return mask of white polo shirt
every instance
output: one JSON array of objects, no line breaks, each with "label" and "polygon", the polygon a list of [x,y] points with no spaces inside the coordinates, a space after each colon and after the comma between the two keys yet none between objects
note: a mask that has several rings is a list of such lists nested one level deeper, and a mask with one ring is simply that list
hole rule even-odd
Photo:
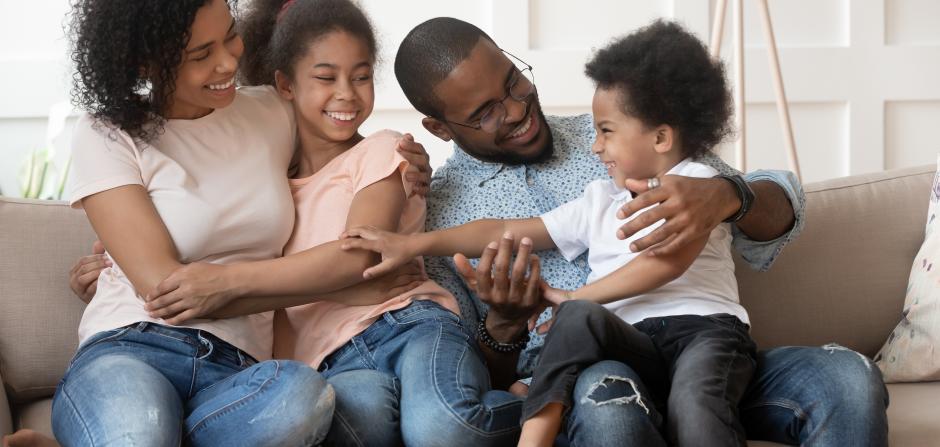
[{"label": "white polo shirt", "polygon": [[[713,230],[704,249],[682,276],[663,286],[645,294],[609,303],[604,306],[630,324],[652,317],[693,314],[702,315],[725,313],[737,316],[742,322],[749,323],[748,314],[739,302],[731,250],[732,238],[730,224],[723,223]],[[629,190],[616,186],[612,180],[596,180],[587,186],[582,196],[540,216],[563,257],[571,262],[587,249],[589,265],[592,271],[588,279],[589,283],[606,276],[641,254],[631,252],[629,247],[632,242],[645,236],[663,224],[662,220],[625,240],[618,240],[616,235],[619,228],[639,213],[624,221],[616,217],[617,211],[633,198]],[[718,171],[706,165],[685,159],[672,168],[667,174],[706,178],[716,176]]]}]

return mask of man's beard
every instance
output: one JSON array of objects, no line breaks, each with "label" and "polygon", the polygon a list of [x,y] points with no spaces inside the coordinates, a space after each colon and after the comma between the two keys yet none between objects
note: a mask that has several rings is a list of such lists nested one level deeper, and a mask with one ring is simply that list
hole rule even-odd
[{"label": "man's beard", "polygon": [[513,166],[532,164],[537,164],[549,160],[553,154],[553,137],[551,131],[548,126],[542,110],[538,110],[538,119],[540,120],[541,132],[547,132],[547,140],[544,146],[538,150],[535,154],[528,156],[521,155],[501,149],[481,151],[477,150],[468,150],[473,145],[467,145],[458,137],[454,134],[454,140],[457,145],[470,155],[475,158],[485,162],[502,164]]}]

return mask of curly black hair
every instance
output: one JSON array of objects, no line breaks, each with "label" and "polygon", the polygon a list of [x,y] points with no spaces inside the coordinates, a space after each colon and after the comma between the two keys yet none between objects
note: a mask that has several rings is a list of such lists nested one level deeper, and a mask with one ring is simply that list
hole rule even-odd
[{"label": "curly black hair", "polygon": [[73,0],[71,4],[69,34],[71,59],[74,64],[72,102],[96,117],[106,121],[137,139],[150,140],[162,130],[163,114],[171,102],[178,71],[197,11],[212,0]]},{"label": "curly black hair", "polygon": [[680,25],[673,22],[658,20],[650,25],[614,42],[597,52],[591,61],[587,63],[585,72],[595,83],[598,88],[619,88],[624,113],[639,119],[648,126],[668,125],[677,130],[683,154],[690,158],[706,153],[732,133],[730,121],[733,105],[722,64],[712,59],[703,43]]},{"label": "curly black hair", "polygon": [[[373,26],[363,11],[350,0],[254,0],[242,16],[238,26],[245,46],[241,67],[240,82],[246,85],[274,85],[274,71],[280,71],[291,78],[294,74],[294,63],[305,55],[311,43],[333,31],[341,30],[364,40],[375,63],[378,47]],[[292,2],[285,8],[287,1]]]}]

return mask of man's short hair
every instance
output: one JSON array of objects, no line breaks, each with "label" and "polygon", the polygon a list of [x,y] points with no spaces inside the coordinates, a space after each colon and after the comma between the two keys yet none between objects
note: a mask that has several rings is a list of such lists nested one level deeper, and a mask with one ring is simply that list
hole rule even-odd
[{"label": "man's short hair", "polygon": [[489,36],[476,26],[458,19],[447,17],[438,17],[423,22],[410,31],[401,44],[396,55],[394,66],[395,75],[405,95],[416,110],[425,115],[433,117],[441,117],[444,106],[433,92],[434,88],[441,82],[466,58],[482,38],[494,42]]}]

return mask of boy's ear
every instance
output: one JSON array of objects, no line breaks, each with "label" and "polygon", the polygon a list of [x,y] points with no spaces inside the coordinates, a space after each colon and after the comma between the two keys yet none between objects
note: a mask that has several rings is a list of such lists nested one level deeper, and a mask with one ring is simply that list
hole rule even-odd
[{"label": "boy's ear", "polygon": [[671,126],[663,124],[664,125],[657,126],[655,130],[655,137],[654,150],[658,153],[666,153],[674,148],[676,141],[676,132]]},{"label": "boy's ear", "polygon": [[279,95],[284,99],[289,101],[295,99],[292,91],[292,85],[288,76],[281,71],[276,69],[275,74],[275,88]]},{"label": "boy's ear", "polygon": [[435,118],[431,117],[426,117],[422,119],[422,125],[432,134],[444,141],[450,141],[454,138],[446,124]]}]

